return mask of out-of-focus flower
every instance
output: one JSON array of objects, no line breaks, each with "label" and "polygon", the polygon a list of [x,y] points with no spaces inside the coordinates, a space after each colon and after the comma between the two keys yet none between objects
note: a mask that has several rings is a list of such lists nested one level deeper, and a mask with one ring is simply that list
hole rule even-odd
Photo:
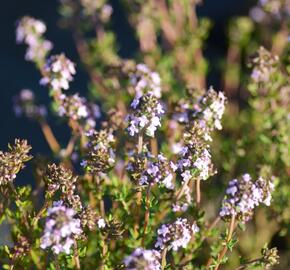
[{"label": "out-of-focus flower", "polygon": [[83,127],[84,131],[88,131],[96,126],[96,119],[101,117],[100,109],[98,105],[90,103],[84,97],[80,97],[77,93],[71,96],[64,95],[66,94],[62,94],[57,97],[57,108],[56,108],[58,113],[60,117],[65,117],[71,120],[76,121]]},{"label": "out-of-focus flower", "polygon": [[230,219],[233,215],[243,222],[247,221],[252,217],[255,206],[256,207],[263,203],[269,207],[271,200],[271,194],[274,189],[274,184],[270,181],[266,181],[261,177],[255,182],[253,182],[249,174],[244,174],[240,180],[234,179],[230,181],[228,187],[226,191],[226,195],[222,203],[222,207],[219,214],[222,218],[226,219]]},{"label": "out-of-focus flower", "polygon": [[80,224],[80,219],[74,217],[76,214],[74,210],[65,206],[62,201],[57,201],[59,202],[54,202],[52,207],[48,209],[48,214],[45,225],[44,233],[41,238],[41,242],[40,247],[43,249],[50,248],[56,254],[64,253],[69,254],[75,238],[83,233]]},{"label": "out-of-focus flower", "polygon": [[28,118],[33,119],[40,119],[40,120],[46,117],[47,113],[46,107],[43,105],[36,105],[35,102],[35,98],[34,94],[31,90],[27,89],[24,89],[20,91],[19,95],[13,97],[13,106],[16,116],[20,116],[24,115]]},{"label": "out-of-focus flower", "polygon": [[47,55],[51,50],[53,46],[51,42],[43,38],[43,35],[46,31],[46,25],[41,21],[28,16],[26,16],[17,22],[16,35],[16,39],[17,43],[25,43],[28,47],[26,52],[25,59],[29,61],[33,61],[39,63],[43,63]]},{"label": "out-of-focus flower", "polygon": [[183,218],[178,218],[174,223],[170,224],[164,224],[157,230],[158,236],[157,241],[155,245],[156,248],[164,249],[165,248],[171,249],[172,248],[175,252],[176,251],[181,248],[186,248],[191,239],[194,235],[195,233],[199,231],[199,229],[195,223],[190,223],[187,219]]},{"label": "out-of-focus flower", "polygon": [[128,256],[124,259],[125,269],[128,270],[161,270],[161,266],[160,262],[161,260],[161,256],[159,252],[155,250],[146,250],[142,248],[138,248],[134,250],[132,254]]},{"label": "out-of-focus flower", "polygon": [[251,76],[252,80],[256,83],[267,83],[269,80],[272,74],[274,74],[277,69],[277,66],[279,62],[279,58],[278,56],[274,56],[268,51],[263,47],[260,47],[258,51],[256,56],[252,58],[251,63],[250,61],[250,66],[253,66],[253,68]]},{"label": "out-of-focus flower", "polygon": [[137,103],[140,97],[145,94],[150,93],[152,93],[155,97],[160,98],[161,98],[161,79],[158,73],[157,72],[153,72],[144,64],[137,64],[135,72],[130,75],[130,80],[131,84],[134,89],[135,99],[135,103]]},{"label": "out-of-focus flower", "polygon": [[76,72],[74,63],[69,60],[64,54],[59,54],[61,55],[55,55],[50,57],[47,61],[44,67],[44,76],[41,80],[40,83],[43,85],[48,85],[54,90],[59,91],[63,89],[66,90],[69,88],[69,83],[73,80],[73,76]]}]

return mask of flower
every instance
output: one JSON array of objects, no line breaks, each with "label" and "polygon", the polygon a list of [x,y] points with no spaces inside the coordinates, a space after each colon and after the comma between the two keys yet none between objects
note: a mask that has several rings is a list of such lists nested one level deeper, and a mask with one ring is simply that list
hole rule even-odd
[{"label": "flower", "polygon": [[170,224],[164,224],[157,230],[158,236],[157,241],[155,245],[156,248],[164,249],[165,247],[171,249],[171,248],[175,251],[176,251],[180,248],[186,248],[186,247],[195,233],[199,231],[199,229],[195,223],[191,223],[185,218],[178,218],[174,223]]},{"label": "flower", "polygon": [[253,67],[251,77],[254,83],[264,83],[268,82],[273,73],[275,72],[279,61],[279,57],[278,56],[274,56],[268,51],[263,47],[260,47],[258,51],[256,56],[252,58],[250,65],[251,66]]},{"label": "flower", "polygon": [[156,97],[152,93],[148,93],[139,98],[138,102],[134,99],[131,105],[132,109],[133,107],[132,113],[127,116],[126,120],[128,124],[127,130],[130,136],[134,136],[136,134],[140,134],[144,129],[147,136],[154,137],[155,132],[160,125],[161,127],[160,117],[164,112],[163,108]]},{"label": "flower", "polygon": [[153,72],[144,64],[137,64],[135,72],[130,75],[130,81],[132,86],[133,86],[135,94],[135,99],[137,100],[142,96],[145,94],[150,93],[156,97],[157,98],[161,98],[161,79],[158,73],[157,72]]},{"label": "flower", "polygon": [[71,120],[77,121],[80,126],[86,131],[87,131],[95,127],[97,118],[100,118],[101,115],[99,106],[95,104],[90,103],[84,97],[80,97],[77,92],[75,95],[69,96],[62,94],[56,97],[56,101],[57,105],[56,109],[60,117],[66,117]]},{"label": "flower", "polygon": [[19,116],[24,115],[28,118],[35,119],[43,119],[47,115],[47,111],[45,106],[41,105],[36,105],[35,102],[35,98],[34,94],[31,90],[27,89],[24,89],[20,91],[20,92],[17,96],[13,97],[14,109],[16,116]]},{"label": "flower", "polygon": [[76,72],[74,63],[72,62],[67,58],[66,58],[64,54],[59,54],[61,55],[55,55],[50,57],[47,61],[44,67],[44,75],[40,82],[43,85],[49,85],[53,90],[57,90],[59,91],[62,89],[67,90],[69,87],[69,82],[73,81],[73,76]]},{"label": "flower", "polygon": [[167,159],[163,154],[158,154],[158,157],[153,156],[146,148],[146,152],[144,149],[143,153],[136,154],[131,156],[130,162],[128,164],[127,169],[131,174],[133,178],[140,186],[151,185],[157,183],[158,185],[166,187],[168,189],[174,189],[174,185],[172,181],[173,179],[174,173],[177,168],[175,164]]},{"label": "flower", "polygon": [[132,254],[128,256],[124,259],[125,269],[128,270],[161,270],[161,263],[160,265],[161,256],[159,252],[155,250],[146,250],[142,248],[138,248],[134,250]]},{"label": "flower", "polygon": [[266,181],[260,176],[256,182],[253,182],[249,174],[244,174],[240,180],[234,179],[229,182],[228,187],[226,191],[226,195],[222,203],[222,207],[219,214],[222,218],[227,219],[234,215],[243,222],[247,221],[252,217],[255,206],[256,207],[263,203],[269,207],[271,199],[271,194],[274,189],[274,184],[270,181]]},{"label": "flower", "polygon": [[53,46],[51,42],[45,39],[41,36],[46,32],[46,25],[41,21],[28,16],[26,16],[17,22],[16,35],[16,39],[17,43],[25,43],[28,47],[26,52],[25,59],[29,61],[40,62],[44,62],[45,58]]},{"label": "flower", "polygon": [[45,225],[44,233],[40,240],[41,242],[40,247],[43,249],[50,247],[55,254],[65,253],[69,254],[75,238],[76,237],[82,234],[82,230],[80,226],[80,219],[74,217],[76,214],[74,210],[65,206],[62,201],[58,201],[53,203],[52,207],[48,209],[48,214]]}]

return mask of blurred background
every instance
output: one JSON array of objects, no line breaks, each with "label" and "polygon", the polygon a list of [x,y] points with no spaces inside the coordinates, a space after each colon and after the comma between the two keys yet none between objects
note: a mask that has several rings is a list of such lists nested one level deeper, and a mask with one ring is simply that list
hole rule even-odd
[{"label": "blurred background", "polygon": [[[28,88],[36,92],[40,102],[47,103],[48,99],[47,90],[39,85],[40,76],[34,65],[30,62],[25,61],[24,57],[25,53],[25,45],[17,45],[15,41],[15,24],[18,19],[26,14],[42,20],[47,24],[47,30],[46,37],[54,43],[53,53],[63,52],[78,65],[78,57],[71,34],[68,30],[62,29],[58,27],[59,16],[58,13],[58,0],[28,0],[24,1],[18,0],[10,0],[2,3],[0,13],[0,29],[1,33],[0,50],[0,68],[1,72],[0,81],[1,88],[0,93],[0,149],[6,149],[7,143],[12,141],[17,137],[28,139],[33,146],[33,153],[48,153],[49,149],[45,141],[37,123],[24,118],[16,118],[12,108],[12,97],[24,88]],[[214,22],[204,52],[209,61],[209,74],[207,80],[207,85],[213,85],[216,89],[220,89],[220,75],[217,68],[218,60],[225,57],[227,47],[226,30],[227,23],[230,18],[237,15],[247,15],[251,7],[255,5],[256,1],[242,0],[221,0],[217,1],[213,0],[205,0],[202,5],[198,8],[198,16],[204,16],[208,17]],[[112,22],[112,26],[116,33],[119,45],[119,53],[122,57],[130,58],[138,48],[138,43],[134,38],[134,34],[123,11],[119,0],[109,1],[113,7]],[[77,65],[77,75],[71,89],[82,94],[87,92],[86,73]],[[69,135],[68,130],[53,123],[51,118],[51,127],[56,131],[57,136],[60,142],[66,142]]]}]

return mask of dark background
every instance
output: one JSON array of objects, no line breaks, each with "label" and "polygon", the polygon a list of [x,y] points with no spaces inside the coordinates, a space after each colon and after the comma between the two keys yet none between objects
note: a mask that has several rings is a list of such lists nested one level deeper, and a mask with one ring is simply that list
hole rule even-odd
[{"label": "dark background", "polygon": [[[46,37],[54,43],[54,48],[53,53],[65,52],[66,55],[75,62],[78,63],[78,57],[69,31],[58,28],[58,0],[10,0],[1,2],[0,17],[0,88],[0,149],[5,150],[8,142],[13,142],[14,138],[26,138],[33,147],[33,153],[48,153],[49,149],[37,124],[24,118],[15,118],[12,108],[12,97],[24,88],[32,89],[36,94],[38,99],[43,102],[48,102],[47,90],[39,85],[40,76],[33,63],[24,61],[24,57],[26,46],[15,44],[15,21],[26,14],[42,20],[47,24],[47,29]],[[253,6],[255,1],[245,0],[205,0],[202,6],[198,8],[198,15],[210,17],[213,20],[214,26],[211,31],[209,40],[206,45],[205,54],[209,61],[210,67],[210,71],[207,83],[219,89],[219,75],[215,68],[215,64],[219,58],[223,57],[226,51],[227,42],[225,34],[227,21],[233,16],[238,15],[247,15],[250,7]],[[127,58],[133,55],[138,46],[120,4],[120,0],[111,0],[114,11],[112,18],[112,25],[117,34],[117,37],[120,44],[120,54]],[[87,90],[86,76],[78,65],[76,78],[72,86],[72,90],[85,94]],[[50,123],[60,142],[65,143],[68,139],[68,132],[64,127],[60,127],[53,122],[56,120],[50,119]]]}]

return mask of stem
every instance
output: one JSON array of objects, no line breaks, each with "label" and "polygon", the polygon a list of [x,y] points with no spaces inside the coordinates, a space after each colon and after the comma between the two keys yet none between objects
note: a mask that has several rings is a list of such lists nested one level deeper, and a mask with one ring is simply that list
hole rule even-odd
[{"label": "stem", "polygon": [[80,264],[79,256],[78,252],[78,248],[76,239],[74,239],[74,259],[76,267],[76,269],[79,269],[77,270],[81,269]]},{"label": "stem", "polygon": [[156,138],[152,138],[150,141],[151,151],[154,156],[157,156],[158,154],[158,146]]},{"label": "stem", "polygon": [[70,139],[65,150],[65,157],[69,157],[72,153],[74,149],[75,144],[78,137],[77,135],[73,135]]},{"label": "stem", "polygon": [[33,219],[32,222],[32,226],[35,226],[43,214],[47,209],[50,203],[48,202],[50,201],[45,201],[44,205],[42,207],[37,214]]},{"label": "stem", "polygon": [[[140,208],[142,196],[142,194],[140,190],[136,192],[136,207],[137,207],[136,211],[136,215],[134,228],[134,232],[136,233],[139,227],[140,213]],[[142,151],[143,145],[143,138],[142,134],[138,136],[138,153],[139,155]]]},{"label": "stem", "polygon": [[61,270],[58,259],[57,254],[56,256],[55,254],[54,259],[56,270]]},{"label": "stem", "polygon": [[231,240],[235,225],[235,215],[232,215],[229,229],[226,241],[226,243],[223,249],[220,253],[218,257],[218,261],[216,266],[215,266],[214,270],[218,270],[221,262],[226,253],[228,249],[228,246],[227,245],[229,242]]},{"label": "stem", "polygon": [[102,240],[103,240],[102,250],[102,254],[101,261],[100,270],[104,270],[105,268],[105,261],[104,259],[106,255],[107,251],[107,246],[105,242],[105,241],[104,237]]},{"label": "stem", "polygon": [[184,191],[190,180],[186,180],[188,181],[185,181],[183,185],[179,191],[177,192],[176,197],[176,201],[177,201],[181,198],[184,193]]},{"label": "stem", "polygon": [[164,270],[166,266],[166,260],[167,248],[164,248],[163,252],[162,250],[162,258],[161,269]]},{"label": "stem", "polygon": [[201,197],[200,184],[200,179],[197,179],[196,182],[196,202],[197,206],[199,206],[201,201]]},{"label": "stem", "polygon": [[262,258],[258,258],[247,262],[235,269],[236,270],[240,270],[245,269],[251,264],[261,261]]},{"label": "stem", "polygon": [[143,145],[143,137],[144,136],[140,135],[138,137],[138,153],[139,155],[142,151]]},{"label": "stem", "polygon": [[144,246],[146,235],[146,230],[149,222],[150,214],[150,192],[151,186],[149,183],[148,186],[146,193],[146,209],[144,221],[143,234],[142,242],[141,245]]},{"label": "stem", "polygon": [[47,122],[43,121],[40,122],[41,129],[48,144],[51,149],[55,154],[59,152],[60,150],[60,146],[55,137],[53,133],[51,128],[50,127]]}]

